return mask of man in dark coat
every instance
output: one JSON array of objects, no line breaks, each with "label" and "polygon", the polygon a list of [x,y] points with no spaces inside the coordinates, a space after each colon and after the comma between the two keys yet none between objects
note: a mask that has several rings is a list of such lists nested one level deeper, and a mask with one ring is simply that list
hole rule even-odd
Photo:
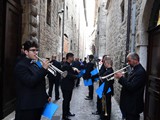
[{"label": "man in dark coat", "polygon": [[[57,71],[55,76],[51,73],[49,72],[47,76],[49,80],[49,89],[48,94],[51,98],[52,96],[53,86],[55,83],[55,100],[59,100],[60,99],[59,96],[59,83],[61,78],[61,74],[58,72]],[[56,56],[52,56],[52,61],[50,63],[59,69],[61,69],[61,66],[60,61],[59,63],[56,59]]]},{"label": "man in dark coat", "polygon": [[41,116],[42,113],[46,103],[47,103],[48,95],[47,97],[45,86],[45,77],[47,73],[47,70],[49,65],[49,61],[46,61],[42,63],[42,67],[40,67],[31,60],[37,60],[36,56],[38,53],[38,46],[36,42],[34,41],[26,41],[24,44],[24,52],[26,56],[17,63],[15,68],[15,72],[17,92],[17,100],[16,113],[15,120],[40,120]]},{"label": "man in dark coat", "polygon": [[83,77],[84,79],[85,80],[92,79],[92,85],[88,86],[89,91],[89,95],[87,96],[86,96],[85,100],[92,100],[93,99],[94,87],[94,82],[93,84],[94,80],[93,81],[92,77],[90,72],[94,70],[94,65],[95,67],[94,60],[93,62],[94,56],[93,55],[89,55],[89,61],[86,65],[85,70],[86,68],[86,72]]},{"label": "man in dark coat", "polygon": [[[62,111],[63,112],[62,115],[62,119],[65,120],[71,120],[67,117],[71,116],[75,116],[75,114],[72,114],[70,111],[70,102],[72,97],[72,93],[74,86],[75,81],[77,78],[77,77],[74,70],[73,69],[71,65],[72,61],[73,63],[74,58],[74,54],[70,53],[67,53],[66,57],[66,61],[63,66],[62,69],[63,71],[67,71],[68,73],[66,77],[62,79],[61,83],[61,87],[63,96]],[[77,72],[79,72],[78,70]]]},{"label": "man in dark coat", "polygon": [[143,112],[144,108],[144,98],[143,100],[144,95],[144,91],[146,80],[146,72],[145,70],[139,62],[139,57],[137,53],[131,53],[127,56],[128,62],[128,63],[132,68],[132,70],[128,77],[129,78],[125,78],[121,72],[119,72],[115,74],[115,78],[118,78],[119,80],[119,82],[122,86],[120,101],[120,107],[122,111],[123,111],[126,116],[126,120],[138,120],[140,119],[140,115],[139,114]]}]

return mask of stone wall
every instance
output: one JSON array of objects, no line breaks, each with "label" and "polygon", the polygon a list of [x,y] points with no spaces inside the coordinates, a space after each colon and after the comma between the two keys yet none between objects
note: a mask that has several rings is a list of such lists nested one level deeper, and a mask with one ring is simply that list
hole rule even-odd
[{"label": "stone wall", "polygon": [[[122,12],[123,10],[123,0],[118,1],[116,0],[107,0],[107,10],[106,29],[106,53],[112,57],[114,63],[113,66],[114,70],[117,70],[123,67],[123,63],[125,60],[126,49],[127,31],[127,26],[128,6],[128,0],[124,0],[124,19],[123,16]],[[142,20],[144,16],[145,15],[141,13],[144,8],[145,4],[144,6],[141,5],[145,3],[145,1],[139,0],[133,0],[132,3],[131,7],[133,7],[133,4],[136,3],[136,9],[135,20],[136,22],[135,27],[136,31],[135,35],[134,46],[135,51],[140,55],[141,60],[141,64],[146,68],[147,56],[147,40],[148,42],[147,33],[144,32],[147,31],[147,27],[145,26],[148,26],[149,17],[146,19],[148,20],[143,23],[142,24]],[[114,85],[115,89],[115,97],[118,102],[119,100],[121,88],[121,87],[117,81],[116,80]],[[130,18],[131,23],[130,30],[131,30],[130,35],[129,48],[131,51],[131,46],[132,40],[131,42],[132,32],[132,18],[133,16],[131,14],[131,20]],[[141,33],[141,29],[144,28],[143,33]],[[150,8],[149,11],[146,13],[150,13]],[[133,8],[131,11],[133,12]]]},{"label": "stone wall", "polygon": [[[71,0],[66,0],[65,3],[65,20],[64,35],[65,33],[68,37],[69,47],[69,52],[73,52],[75,55],[76,58],[78,55],[78,42],[79,36],[78,38],[79,28],[79,11],[78,2],[74,0],[70,1]],[[68,10],[66,9],[68,6]]]},{"label": "stone wall", "polygon": [[46,20],[47,20],[47,1],[41,0],[40,0],[38,4],[39,16],[39,35],[40,51],[40,55],[43,57],[49,57],[49,58],[53,55],[57,55],[57,52],[58,44],[57,44],[59,40],[59,33],[58,16],[58,12],[59,0],[51,0],[51,24],[49,25]]},{"label": "stone wall", "polygon": [[[118,0],[120,1],[114,0],[107,0],[106,7],[107,11],[106,12],[107,16],[99,16],[99,17],[101,20],[99,24],[97,25],[100,27],[99,32],[99,35],[104,33],[100,32],[101,31],[103,31],[103,28],[106,29],[106,36],[106,40],[102,40],[101,45],[102,53],[105,53],[111,56],[113,60],[113,66],[114,70],[117,70],[123,67],[125,61],[126,49],[127,31],[127,27],[128,9],[128,0]],[[138,33],[138,27],[140,23],[139,24],[139,19],[142,18],[142,14],[140,14],[141,7],[142,3],[142,0],[133,0],[132,3],[131,8],[133,5],[133,3],[136,3],[136,31],[135,35],[139,34]],[[117,81],[116,80],[114,85],[115,89],[115,97],[118,102],[119,100],[121,88],[121,87]],[[138,41],[137,39],[139,39],[138,36],[135,36],[134,47],[137,53],[141,54],[142,51],[138,50],[137,43],[136,41]],[[130,29],[132,33],[132,18],[133,16],[131,14],[131,18],[130,20],[131,24]],[[129,48],[131,51],[131,32],[130,34]],[[105,27],[101,27],[99,26],[103,24],[104,20],[106,20],[104,26],[106,23],[106,28]],[[102,48],[103,44],[104,46],[106,43],[106,50]],[[100,5],[100,10],[103,9],[103,4],[101,7]],[[133,12],[133,8],[131,11]],[[100,1],[103,2],[103,0]],[[103,35],[102,35],[103,37],[105,36]],[[146,56],[143,57],[146,58]],[[102,14],[101,11],[100,13]],[[140,41],[144,41],[142,40],[141,40]]]},{"label": "stone wall", "polygon": [[97,32],[98,30],[98,34],[97,38],[98,37],[95,45],[96,45],[97,52],[96,55],[97,56],[101,57],[105,54],[106,50],[106,17],[107,19],[106,15],[107,17],[106,6],[106,0],[100,0],[99,3],[98,17],[97,15],[98,19],[98,24],[97,22],[98,26],[97,24],[98,27]]}]

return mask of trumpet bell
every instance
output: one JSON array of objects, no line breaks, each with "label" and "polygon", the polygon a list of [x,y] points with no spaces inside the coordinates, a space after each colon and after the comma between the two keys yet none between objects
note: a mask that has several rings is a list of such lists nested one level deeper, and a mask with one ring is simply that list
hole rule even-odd
[{"label": "trumpet bell", "polygon": [[67,75],[69,73],[66,71],[65,71],[61,74],[64,79]]}]

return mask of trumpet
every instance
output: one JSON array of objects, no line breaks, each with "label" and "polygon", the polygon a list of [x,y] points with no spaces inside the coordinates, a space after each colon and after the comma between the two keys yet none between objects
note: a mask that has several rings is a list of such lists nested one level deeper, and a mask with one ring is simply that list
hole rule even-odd
[{"label": "trumpet", "polygon": [[[121,71],[122,71],[124,72],[122,72],[123,74],[127,73],[127,71],[123,71],[124,70],[128,68],[129,66],[130,68],[130,65],[126,65],[128,66],[121,68],[121,69],[114,72],[106,76],[100,77],[102,79],[106,79],[107,77],[107,81],[113,80],[115,78],[110,76],[112,76],[117,73]],[[110,77],[111,77],[111,78],[110,79]]]},{"label": "trumpet", "polygon": [[108,116],[107,111],[106,96],[103,94],[102,97],[102,111],[104,111],[104,116]]},{"label": "trumpet", "polygon": [[[55,77],[56,75],[56,71],[61,74],[64,79],[67,75],[68,73],[69,72],[65,71],[64,72],[59,69],[50,63],[49,66],[48,71],[54,75]],[[39,60],[43,62],[44,60],[36,55],[36,56]]]}]

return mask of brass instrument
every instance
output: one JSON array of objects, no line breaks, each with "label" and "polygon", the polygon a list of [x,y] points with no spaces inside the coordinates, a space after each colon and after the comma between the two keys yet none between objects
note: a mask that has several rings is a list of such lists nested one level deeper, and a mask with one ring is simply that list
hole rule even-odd
[{"label": "brass instrument", "polygon": [[[121,71],[123,71],[122,73],[124,74],[127,73],[127,71],[123,71],[124,70],[131,66],[130,65],[127,65],[126,67],[124,67],[122,69],[118,70],[113,73],[110,74],[102,77],[100,77],[101,79],[107,79],[109,81],[114,79],[114,77],[111,77],[112,76],[117,73]],[[110,78],[111,77],[111,78]]]},{"label": "brass instrument", "polygon": [[104,116],[108,116],[107,111],[106,96],[103,94],[102,97],[102,111],[104,111]]},{"label": "brass instrument", "polygon": [[[64,72],[59,69],[50,63],[49,66],[48,71],[51,73],[55,76],[56,76],[56,72],[60,73],[64,79],[67,75],[68,73],[69,72],[65,71]],[[39,60],[43,62],[44,60],[36,55],[36,56]]]}]

